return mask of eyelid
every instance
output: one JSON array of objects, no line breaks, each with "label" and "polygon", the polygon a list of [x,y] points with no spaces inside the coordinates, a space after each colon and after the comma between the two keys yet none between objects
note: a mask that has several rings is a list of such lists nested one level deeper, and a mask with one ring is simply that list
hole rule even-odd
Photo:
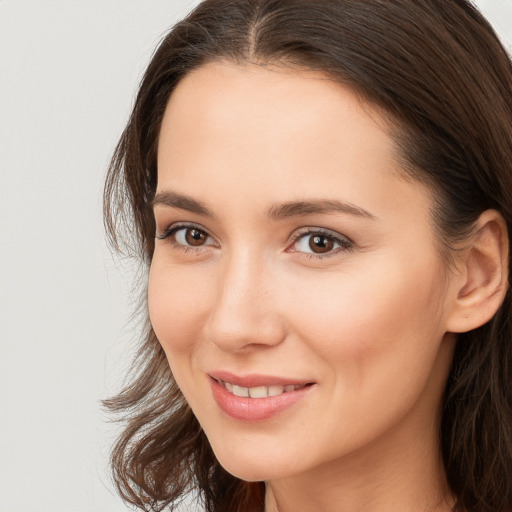
[{"label": "eyelid", "polygon": [[[162,231],[157,230],[154,237],[159,240],[167,241],[176,247],[188,250],[202,250],[206,247],[218,246],[218,243],[213,235],[205,228],[199,224],[190,222],[174,222]],[[201,246],[192,246],[180,244],[173,240],[172,235],[183,229],[195,229],[204,233],[216,243],[212,244],[205,244]]]},{"label": "eyelid", "polygon": [[[288,247],[292,249],[286,251],[300,253],[301,255],[310,259],[315,258],[320,259],[334,256],[341,252],[350,251],[354,249],[354,243],[350,238],[335,231],[329,229],[317,227],[306,227],[298,230],[289,238]],[[323,253],[306,252],[302,251],[294,250],[293,247],[299,240],[308,235],[322,235],[330,238],[341,246],[329,252]]]},{"label": "eyelid", "polygon": [[[304,257],[311,259],[321,259],[336,255],[341,252],[352,251],[354,248],[354,242],[348,237],[330,229],[309,226],[297,229],[288,239],[286,252],[297,253]],[[191,251],[193,252],[204,251],[213,247],[219,247],[220,245],[212,234],[205,228],[199,224],[191,222],[181,221],[183,222],[175,222],[171,224],[161,232],[157,231],[155,234],[155,238],[169,243],[177,249],[187,252]],[[325,253],[319,253],[300,251],[292,248],[299,240],[308,235],[323,235],[335,241],[340,246]],[[199,246],[187,245],[179,243],[172,236],[182,229],[195,229],[204,233],[215,243],[208,243]]]}]

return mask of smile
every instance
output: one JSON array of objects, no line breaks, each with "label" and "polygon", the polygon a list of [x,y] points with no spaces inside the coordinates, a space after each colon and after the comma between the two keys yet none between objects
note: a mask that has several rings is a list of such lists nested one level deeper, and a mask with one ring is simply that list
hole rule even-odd
[{"label": "smile", "polygon": [[315,386],[315,382],[295,380],[292,384],[288,379],[276,377],[256,376],[237,377],[224,371],[210,376],[210,382],[213,399],[222,412],[233,419],[246,422],[258,422],[268,420],[290,408],[305,398]]},{"label": "smile", "polygon": [[304,388],[310,384],[292,385],[277,385],[249,387],[240,386],[226,381],[219,380],[218,382],[229,392],[238,397],[259,398],[275,397],[285,393],[295,391]]}]

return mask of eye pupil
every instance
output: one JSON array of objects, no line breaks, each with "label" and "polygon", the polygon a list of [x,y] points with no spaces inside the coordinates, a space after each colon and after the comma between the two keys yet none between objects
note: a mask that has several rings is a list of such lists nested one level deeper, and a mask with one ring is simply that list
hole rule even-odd
[{"label": "eye pupil", "polygon": [[206,234],[203,232],[196,229],[187,229],[186,231],[185,238],[188,244],[194,246],[198,246],[203,245],[206,240]]},{"label": "eye pupil", "polygon": [[321,235],[316,235],[311,237],[309,242],[309,246],[311,250],[317,253],[324,253],[329,251],[333,249],[334,244],[333,240],[328,237]]}]

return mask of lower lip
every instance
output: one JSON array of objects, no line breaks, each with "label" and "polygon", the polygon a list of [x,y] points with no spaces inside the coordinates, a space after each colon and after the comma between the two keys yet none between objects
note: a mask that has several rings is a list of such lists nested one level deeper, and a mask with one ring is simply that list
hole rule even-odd
[{"label": "lower lip", "polygon": [[211,387],[213,396],[217,404],[222,411],[233,419],[251,422],[262,421],[267,420],[279,414],[302,399],[309,391],[314,386],[310,385],[300,389],[288,392],[284,392],[280,395],[276,396],[261,398],[257,398],[239,397],[229,392],[222,384],[211,378]]}]

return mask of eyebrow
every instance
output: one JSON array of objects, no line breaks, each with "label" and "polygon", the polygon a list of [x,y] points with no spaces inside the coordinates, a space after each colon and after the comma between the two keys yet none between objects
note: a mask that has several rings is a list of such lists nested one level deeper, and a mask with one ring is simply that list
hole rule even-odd
[{"label": "eyebrow", "polygon": [[169,191],[164,191],[156,194],[153,200],[151,201],[150,206],[154,207],[157,206],[165,206],[173,208],[176,208],[192,212],[206,217],[215,218],[213,212],[202,203],[188,196]]},{"label": "eyebrow", "polygon": [[[378,220],[372,213],[358,206],[345,202],[333,199],[315,199],[311,200],[293,201],[271,206],[267,212],[267,217],[273,221],[278,221],[287,219],[293,217],[299,217],[314,214],[337,213],[343,213],[374,220]],[[215,216],[209,208],[201,202],[188,196],[171,191],[163,191],[156,194],[150,204],[152,207],[159,206],[163,206],[185,210],[210,218],[215,218]]]},{"label": "eyebrow", "polygon": [[329,199],[318,199],[313,200],[289,202],[279,205],[272,206],[269,210],[267,214],[270,219],[276,221],[298,216],[304,216],[312,214],[337,213],[344,213],[374,220],[378,219],[373,214],[366,210],[353,204],[337,200]]}]

